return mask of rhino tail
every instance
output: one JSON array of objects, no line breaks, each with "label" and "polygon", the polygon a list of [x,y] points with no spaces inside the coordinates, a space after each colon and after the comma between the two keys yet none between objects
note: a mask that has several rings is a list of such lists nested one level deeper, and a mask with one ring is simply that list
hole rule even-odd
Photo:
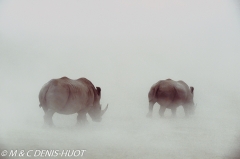
[{"label": "rhino tail", "polygon": [[46,105],[46,94],[50,86],[51,85],[47,84],[46,85],[45,84],[41,90],[40,89],[39,98],[39,103],[40,101],[39,107],[42,108],[40,107],[45,107]]},{"label": "rhino tail", "polygon": [[158,87],[154,86],[153,88],[152,86],[148,94],[149,102],[151,102],[156,98],[156,94],[158,90]]}]

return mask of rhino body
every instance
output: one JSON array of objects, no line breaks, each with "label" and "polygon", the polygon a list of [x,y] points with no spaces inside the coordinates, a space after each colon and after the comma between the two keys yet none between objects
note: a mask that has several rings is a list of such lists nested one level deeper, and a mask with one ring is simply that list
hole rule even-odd
[{"label": "rhino body", "polygon": [[73,80],[66,77],[63,77],[58,79],[53,79],[44,85],[40,91],[39,96],[39,100],[40,104],[39,106],[43,108],[45,114],[44,117],[44,123],[48,125],[53,125],[52,119],[53,113],[66,114],[71,114],[78,113],[77,119],[77,123],[83,123],[87,122],[86,116],[87,112],[94,121],[101,121],[101,117],[107,109],[107,107],[103,110],[101,110],[100,100],[101,96],[101,87],[95,87],[88,79],[84,78],[80,78],[76,80]]},{"label": "rhino body", "polygon": [[166,80],[161,80],[154,84],[151,88],[148,94],[149,104],[149,111],[147,115],[147,117],[151,117],[152,115],[153,106],[156,102],[157,103],[161,106],[160,107],[159,113],[161,117],[163,116],[166,109],[166,108],[171,109],[173,117],[174,116],[176,116],[176,110],[178,106],[183,106],[186,117],[187,116],[194,113],[195,105],[194,107],[193,94],[194,89],[193,87],[189,87],[184,81],[176,81],[169,79]]}]

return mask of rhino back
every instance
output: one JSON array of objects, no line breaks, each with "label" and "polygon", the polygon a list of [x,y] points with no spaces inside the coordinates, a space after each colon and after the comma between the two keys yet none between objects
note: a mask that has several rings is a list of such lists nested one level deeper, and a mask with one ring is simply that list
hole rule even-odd
[{"label": "rhino back", "polygon": [[187,102],[189,97],[189,93],[190,91],[186,83],[182,81],[176,81],[169,79],[165,80],[163,80],[159,81],[151,87],[149,94],[149,100],[151,97],[151,101],[153,101],[157,102],[161,105],[169,107],[174,106],[178,106],[183,104]]},{"label": "rhino back", "polygon": [[148,95],[149,99],[149,102],[158,102],[162,104],[163,105],[167,105],[170,101],[171,103],[171,101],[173,97],[175,92],[174,88],[168,80],[163,80],[159,81],[152,86],[150,90]]},{"label": "rhino back", "polygon": [[68,87],[69,95],[68,94],[68,99],[65,106],[64,107],[61,111],[62,113],[66,113],[66,114],[78,112],[78,111],[87,107],[91,107],[93,104],[94,98],[94,94],[91,88],[90,90],[89,87],[80,81],[76,80],[71,80],[66,83],[65,84],[66,87]]},{"label": "rhino back", "polygon": [[60,110],[64,107],[68,99],[69,93],[69,91],[65,84],[62,84],[64,83],[60,81],[62,80],[54,79],[49,82],[49,86],[48,90],[46,94],[46,104],[48,108],[49,109],[56,110],[54,111]]},{"label": "rhino back", "polygon": [[160,103],[160,105],[164,105],[166,106],[170,105],[173,101],[176,93],[176,91],[172,82],[168,80],[163,80],[165,81],[160,81],[158,85],[158,90],[156,94],[156,98],[158,99],[158,103]]},{"label": "rhino back", "polygon": [[83,84],[83,83],[76,80],[72,80],[67,78],[63,78],[59,79],[55,79],[50,81],[50,85],[48,91],[46,95],[46,100],[48,108],[54,110],[59,113],[64,114],[70,114],[75,113],[84,108],[92,102],[93,97],[93,93],[89,90],[87,86]]}]

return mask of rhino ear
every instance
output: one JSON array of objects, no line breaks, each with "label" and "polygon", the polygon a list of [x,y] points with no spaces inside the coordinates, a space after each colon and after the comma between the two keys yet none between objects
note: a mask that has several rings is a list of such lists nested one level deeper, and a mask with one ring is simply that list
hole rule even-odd
[{"label": "rhino ear", "polygon": [[191,86],[190,89],[190,90],[193,95],[194,89],[195,88]]},{"label": "rhino ear", "polygon": [[100,87],[96,87],[97,91],[97,93],[100,97],[101,95],[101,88]]}]

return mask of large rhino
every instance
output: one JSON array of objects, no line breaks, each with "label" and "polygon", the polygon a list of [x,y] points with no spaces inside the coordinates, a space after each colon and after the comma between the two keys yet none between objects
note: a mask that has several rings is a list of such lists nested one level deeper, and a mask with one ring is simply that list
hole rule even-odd
[{"label": "large rhino", "polygon": [[178,106],[182,105],[184,109],[185,115],[185,116],[189,116],[189,115],[194,113],[195,107],[193,99],[194,93],[193,94],[194,89],[193,87],[189,87],[185,82],[181,81],[176,81],[169,79],[165,80],[161,80],[154,84],[151,88],[148,94],[149,102],[149,111],[147,115],[147,117],[152,117],[153,105],[157,102],[160,106],[159,114],[162,118],[166,109],[166,108],[171,109],[172,113],[172,116],[176,116],[176,110]]},{"label": "large rhino", "polygon": [[44,118],[44,124],[51,126],[53,125],[52,117],[55,112],[62,114],[69,114],[78,113],[77,119],[77,123],[87,123],[86,115],[88,112],[93,121],[100,122],[101,120],[101,116],[107,111],[108,104],[104,110],[101,110],[100,100],[101,96],[101,87],[95,87],[88,79],[84,78],[80,78],[76,80],[73,80],[66,77],[63,77],[59,79],[53,79],[44,85],[40,91],[39,95],[40,107],[42,107],[45,113]]}]

